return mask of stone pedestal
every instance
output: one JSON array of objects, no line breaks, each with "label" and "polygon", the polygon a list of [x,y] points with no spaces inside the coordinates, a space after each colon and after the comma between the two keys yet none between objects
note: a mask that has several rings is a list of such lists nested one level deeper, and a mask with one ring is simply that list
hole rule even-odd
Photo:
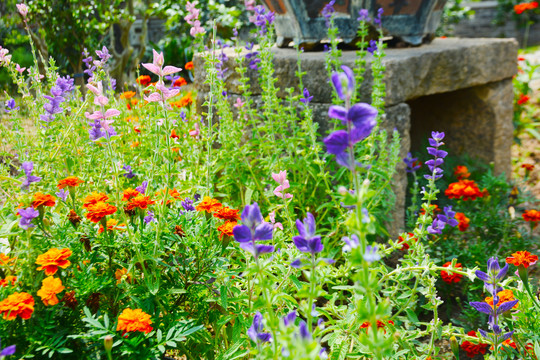
[{"label": "stone pedestal", "polygon": [[[437,39],[429,44],[413,48],[387,49],[384,61],[386,68],[386,98],[387,114],[382,126],[390,130],[396,128],[402,136],[402,156],[412,149],[419,149],[421,139],[427,138],[433,130],[447,132],[445,142],[451,155],[466,154],[494,164],[495,173],[509,175],[511,168],[510,149],[512,142],[512,105],[513,95],[511,78],[517,71],[517,42],[512,39]],[[302,69],[308,73],[302,81],[313,97],[312,105],[315,119],[320,125],[321,136],[326,134],[328,122],[327,109],[331,105],[332,91],[325,68],[324,53],[306,52],[301,54]],[[294,49],[274,49],[276,85],[280,90],[278,96],[286,98],[285,89],[291,87],[298,88],[298,81],[295,75],[297,68],[297,55]],[[404,168],[401,163],[395,180],[396,210],[393,229],[403,226],[406,179]],[[234,52],[227,48],[228,62],[224,67],[230,69],[226,74],[227,92],[233,98],[241,94],[238,74],[234,70],[236,62]],[[195,83],[199,87],[197,103],[199,110],[209,86],[203,82],[205,77],[202,57],[195,56]],[[372,77],[370,68],[372,59],[368,56],[365,80],[360,89],[360,101],[370,103]],[[258,84],[256,71],[250,70],[251,90],[254,97],[260,97],[261,90]],[[355,57],[355,51],[343,51],[342,63],[353,68]]]}]

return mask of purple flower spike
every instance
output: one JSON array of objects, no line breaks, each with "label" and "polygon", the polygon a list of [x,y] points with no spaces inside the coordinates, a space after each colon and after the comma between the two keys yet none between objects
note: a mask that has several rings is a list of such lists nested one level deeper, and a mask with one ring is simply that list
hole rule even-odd
[{"label": "purple flower spike", "polygon": [[299,325],[299,330],[300,338],[303,340],[307,341],[311,341],[312,338],[311,333],[310,333],[306,323],[304,320],[302,320]]},{"label": "purple flower spike", "polygon": [[152,211],[148,211],[147,216],[144,217],[144,221],[147,225],[148,224],[152,222],[157,222],[157,221],[154,216],[154,213]]},{"label": "purple flower spike", "polygon": [[380,260],[381,258],[377,251],[378,250],[377,246],[366,245],[366,250],[364,256],[364,260],[368,262],[368,263],[372,263]]},{"label": "purple flower spike", "polygon": [[64,189],[60,189],[59,191],[55,193],[61,200],[65,202],[66,201],[69,194],[69,192]]},{"label": "purple flower spike", "polygon": [[139,193],[144,194],[145,194],[148,184],[148,181],[143,181],[141,185],[135,188]]},{"label": "purple flower spike", "polygon": [[353,234],[350,238],[348,237],[343,237],[342,240],[343,241],[345,242],[345,245],[343,245],[343,251],[345,252],[349,252],[358,247],[360,243],[358,238],[357,235]]},{"label": "purple flower spike", "polygon": [[129,179],[131,179],[137,175],[133,174],[132,167],[128,165],[124,165],[123,168],[123,169],[127,171],[127,173],[124,173],[123,176]]},{"label": "purple flower spike", "polygon": [[343,72],[339,73],[335,72],[332,74],[331,79],[335,89],[339,97],[343,100],[347,100],[351,98],[355,90],[355,80],[353,71],[347,66],[343,65],[342,68]]},{"label": "purple flower spike", "polygon": [[410,152],[409,152],[405,158],[403,160],[407,167],[406,172],[411,173],[413,173],[417,171],[421,166],[422,165],[417,164],[418,158],[413,158]]},{"label": "purple flower spike", "polygon": [[447,156],[447,152],[438,148],[444,144],[442,141],[445,135],[443,132],[436,132],[432,132],[432,136],[429,140],[431,147],[427,147],[427,152],[435,158],[425,162],[429,168],[432,173],[431,175],[424,175],[425,178],[429,180],[437,180],[443,176],[443,170],[439,166],[443,164],[443,159]]},{"label": "purple flower spike", "polygon": [[312,101],[313,97],[314,96],[310,96],[310,94],[307,88],[304,88],[303,93],[303,98],[300,99],[300,102],[305,103],[303,104],[307,105]]},{"label": "purple flower spike", "polygon": [[16,345],[10,345],[12,346],[8,346],[1,350],[0,351],[0,358],[2,358],[6,356],[10,356],[14,354],[15,354],[16,350]]},{"label": "purple flower spike", "polygon": [[193,205],[193,200],[186,198],[185,200],[181,202],[181,204],[185,211],[194,211],[196,210],[194,206]]},{"label": "purple flower spike", "polygon": [[33,219],[39,216],[39,211],[34,209],[33,207],[29,207],[25,209],[20,209],[19,208],[18,213],[21,217],[19,224],[20,227],[26,230],[30,228],[35,226],[32,222]]},{"label": "purple flower spike", "polygon": [[6,113],[10,113],[11,111],[15,111],[20,109],[20,107],[16,106],[15,100],[13,98],[8,100],[5,103],[5,111]]},{"label": "purple flower spike", "polygon": [[493,312],[493,307],[488,304],[484,302],[470,302],[469,304],[473,307],[478,311],[489,315],[490,314]]},{"label": "purple flower spike", "polygon": [[256,343],[263,342],[271,342],[272,338],[270,333],[263,333],[264,327],[262,322],[263,318],[261,313],[257,312],[254,317],[252,325],[248,330],[247,333],[251,340]]},{"label": "purple flower spike", "polygon": [[295,321],[297,316],[296,310],[293,310],[282,318],[285,326],[290,326],[288,325],[294,324]]},{"label": "purple flower spike", "polygon": [[29,161],[30,162],[24,162],[21,166],[24,172],[26,177],[23,181],[20,187],[24,190],[28,190],[30,185],[30,184],[35,183],[41,181],[42,178],[37,176],[33,176],[32,174],[33,168],[33,162]]},{"label": "purple flower spike", "polygon": [[358,16],[357,21],[364,21],[369,22],[369,13],[367,9],[362,9],[358,11],[359,17]]},{"label": "purple flower spike", "polygon": [[315,236],[316,227],[315,226],[315,220],[312,214],[308,212],[307,217],[303,222],[296,220],[296,225],[300,235],[293,237],[294,243],[298,250],[302,252],[314,254],[321,252],[324,248],[321,242],[321,236]]},{"label": "purple flower spike", "polygon": [[377,41],[375,40],[370,40],[369,43],[369,45],[366,50],[370,53],[373,54],[378,50],[377,43]]}]

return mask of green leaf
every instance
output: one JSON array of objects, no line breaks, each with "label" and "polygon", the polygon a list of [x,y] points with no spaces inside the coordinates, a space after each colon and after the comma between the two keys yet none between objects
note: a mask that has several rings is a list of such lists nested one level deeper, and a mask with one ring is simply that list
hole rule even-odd
[{"label": "green leaf", "polygon": [[418,323],[419,321],[419,320],[416,314],[412,309],[409,308],[405,309],[405,310],[407,314],[408,319],[413,323]]},{"label": "green leaf", "polygon": [[220,289],[221,301],[222,305],[224,309],[227,309],[228,305],[227,300],[227,287],[224,285],[222,285]]}]

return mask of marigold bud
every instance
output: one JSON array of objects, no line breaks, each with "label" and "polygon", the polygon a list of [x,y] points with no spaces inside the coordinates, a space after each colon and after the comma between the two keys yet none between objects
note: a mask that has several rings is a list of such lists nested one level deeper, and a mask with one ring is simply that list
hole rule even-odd
[{"label": "marigold bud", "polygon": [[113,345],[113,337],[109,335],[104,338],[104,347],[107,352],[110,353],[112,349]]}]

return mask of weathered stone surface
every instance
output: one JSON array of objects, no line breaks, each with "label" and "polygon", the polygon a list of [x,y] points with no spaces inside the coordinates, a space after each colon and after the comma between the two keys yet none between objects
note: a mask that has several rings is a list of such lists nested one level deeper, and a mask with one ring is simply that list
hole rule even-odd
[{"label": "weathered stone surface", "polygon": [[505,173],[509,177],[511,168],[511,158],[510,149],[512,144],[513,132],[512,116],[513,110],[513,90],[511,78],[504,80],[444,94],[423,97],[410,102],[412,122],[412,144],[420,144],[422,139],[429,135],[432,130],[442,131],[446,133],[445,143],[451,154],[466,154],[494,164],[494,173],[499,174]]},{"label": "weathered stone surface", "polygon": [[[384,61],[386,68],[387,105],[394,105],[423,96],[453,91],[497,81],[512,77],[517,72],[517,42],[513,39],[449,39],[435,39],[431,44],[413,48],[387,49]],[[326,71],[323,53],[306,52],[301,54],[302,69],[308,72],[304,79],[304,85],[314,97],[314,102],[327,103],[331,99],[332,87],[321,85],[328,83],[328,75]],[[277,95],[284,99],[286,95],[285,89],[291,87],[298,88],[298,81],[295,75],[297,68],[297,52],[293,49],[277,49],[273,50],[275,58],[275,74],[278,79],[276,86],[281,89]],[[236,55],[232,49],[224,49],[229,59],[225,66],[229,71],[225,74],[229,93],[241,94],[238,74],[234,71],[236,64]],[[195,55],[195,82],[203,93],[208,91],[208,85],[202,83],[205,78],[202,55]],[[370,100],[372,78],[370,68],[372,57],[368,56],[368,70],[360,91],[360,100],[366,102]],[[257,72],[250,69],[248,73],[251,80],[251,92],[258,96],[261,92],[257,79]],[[353,67],[356,54],[354,51],[343,51],[343,64]],[[244,57],[247,51],[240,56]]]}]

